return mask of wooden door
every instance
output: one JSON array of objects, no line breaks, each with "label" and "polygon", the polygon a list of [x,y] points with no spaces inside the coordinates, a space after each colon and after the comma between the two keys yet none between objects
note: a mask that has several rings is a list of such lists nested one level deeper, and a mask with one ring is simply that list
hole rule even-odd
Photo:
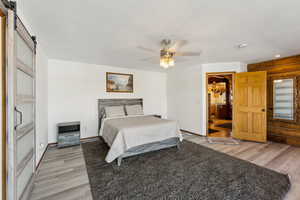
[{"label": "wooden door", "polygon": [[8,195],[7,199],[12,200],[28,200],[33,184],[35,172],[35,89],[35,42],[13,10],[8,10],[7,26],[7,129],[8,163],[8,176],[7,180],[8,184]]},{"label": "wooden door", "polygon": [[6,20],[5,15],[1,12],[1,8],[0,10],[0,62],[0,75],[1,79],[0,84],[1,91],[0,106],[0,130],[2,134],[1,133],[0,140],[0,151],[2,151],[0,154],[0,160],[1,164],[0,165],[1,173],[0,177],[1,177],[0,181],[1,185],[0,190],[0,199],[5,199],[6,197],[6,135],[4,134],[6,131],[6,92],[5,83],[6,79],[5,68],[5,42]]},{"label": "wooden door", "polygon": [[[271,141],[286,143],[291,145],[300,146],[300,55],[293,56],[279,59],[266,61],[260,63],[250,64],[248,66],[248,71],[254,72],[257,71],[268,71],[268,104],[268,129],[267,127],[268,140],[273,140]],[[287,89],[287,92],[283,91]],[[289,84],[286,82],[290,82]]]},{"label": "wooden door", "polygon": [[267,72],[261,71],[263,72],[249,72],[239,73],[235,74],[235,81],[234,85],[235,90],[234,105],[234,118],[233,125],[234,123],[233,137],[238,139],[245,140],[260,142],[266,142],[267,138],[267,114],[266,110],[267,106]]}]

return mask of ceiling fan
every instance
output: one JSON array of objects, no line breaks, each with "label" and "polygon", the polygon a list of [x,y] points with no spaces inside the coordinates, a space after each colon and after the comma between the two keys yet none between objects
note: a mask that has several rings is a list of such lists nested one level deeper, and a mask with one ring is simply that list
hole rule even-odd
[{"label": "ceiling fan", "polygon": [[[187,41],[185,40],[175,40],[175,41],[168,39],[163,39],[160,43],[160,50],[155,50],[148,48],[140,46],[138,46],[139,49],[153,53],[158,54],[160,57],[160,66],[166,69],[175,65],[175,57],[180,56],[200,56],[201,52],[182,52],[178,50],[183,46],[187,44]],[[152,57],[150,58],[142,59],[144,60],[148,60],[154,58]]]}]

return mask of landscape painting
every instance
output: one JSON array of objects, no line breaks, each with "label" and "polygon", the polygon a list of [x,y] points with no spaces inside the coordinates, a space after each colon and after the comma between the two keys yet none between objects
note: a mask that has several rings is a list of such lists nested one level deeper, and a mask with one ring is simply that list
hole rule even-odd
[{"label": "landscape painting", "polygon": [[115,92],[132,93],[133,91],[133,75],[131,74],[125,74],[108,72],[106,74],[106,91],[109,92]]}]

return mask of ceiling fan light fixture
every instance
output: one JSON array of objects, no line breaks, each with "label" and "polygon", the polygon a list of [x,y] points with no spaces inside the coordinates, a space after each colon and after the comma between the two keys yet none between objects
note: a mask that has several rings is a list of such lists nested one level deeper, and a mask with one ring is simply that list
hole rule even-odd
[{"label": "ceiling fan light fixture", "polygon": [[170,59],[169,60],[169,66],[173,67],[175,64],[175,62],[173,58],[172,58]]},{"label": "ceiling fan light fixture", "polygon": [[161,66],[165,69],[168,69],[170,67],[167,65],[163,65]]},{"label": "ceiling fan light fixture", "polygon": [[160,63],[160,66],[164,68],[165,69],[166,69],[170,67],[168,65],[164,63]]},{"label": "ceiling fan light fixture", "polygon": [[175,64],[175,62],[173,58],[171,57],[161,57],[160,60],[160,66],[166,69],[170,67],[173,67]]},{"label": "ceiling fan light fixture", "polygon": [[[201,52],[190,52],[192,51],[183,52],[178,50],[183,46],[187,44],[187,41],[185,40],[178,40],[174,41],[169,39],[164,39],[160,42],[161,46],[161,47],[159,51],[160,61],[160,66],[166,69],[170,67],[176,66],[175,65],[175,55],[176,57],[181,56],[200,56]],[[157,52],[154,50],[146,47],[138,46],[138,48],[148,52]],[[157,61],[157,57],[151,57],[154,59]],[[142,59],[145,60],[147,59]]]}]

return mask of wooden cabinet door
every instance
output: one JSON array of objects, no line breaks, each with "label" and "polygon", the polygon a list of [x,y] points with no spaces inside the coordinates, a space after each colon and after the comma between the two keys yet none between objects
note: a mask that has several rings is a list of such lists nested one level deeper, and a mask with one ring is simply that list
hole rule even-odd
[{"label": "wooden cabinet door", "polygon": [[233,122],[234,126],[233,133],[233,137],[238,139],[245,140],[260,142],[266,142],[267,138],[267,114],[266,110],[267,106],[267,72],[262,71],[260,72],[249,72],[239,73],[235,74],[235,80],[234,87],[235,91],[234,100],[234,118]]}]

